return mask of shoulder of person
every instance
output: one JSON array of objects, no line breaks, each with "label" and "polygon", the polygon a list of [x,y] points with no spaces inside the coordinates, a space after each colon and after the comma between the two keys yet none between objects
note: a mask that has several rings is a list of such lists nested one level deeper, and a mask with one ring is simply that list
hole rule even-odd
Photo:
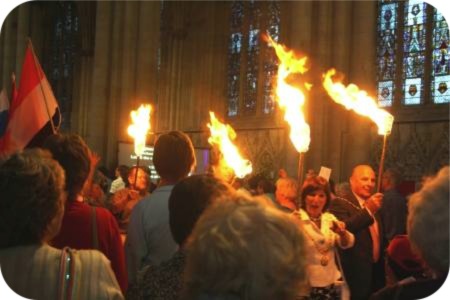
[{"label": "shoulder of person", "polygon": [[303,221],[305,220],[309,220],[309,217],[304,209],[301,208],[297,210],[292,213],[295,216],[299,218],[299,219]]},{"label": "shoulder of person", "polygon": [[343,197],[336,197],[335,200],[334,198],[330,204],[331,207],[335,202],[335,206],[341,206],[339,207],[345,206],[343,207],[351,208],[357,210],[361,210],[361,207],[359,207],[359,204],[356,204],[357,202],[356,198],[352,197],[353,196],[349,196],[345,198]]},{"label": "shoulder of person", "polygon": [[138,211],[142,210],[146,210],[148,206],[151,206],[154,199],[152,198],[155,198],[151,196],[154,194],[147,194],[139,201],[136,204],[133,208],[133,210]]},{"label": "shoulder of person", "polygon": [[[80,277],[84,282],[94,281],[97,283],[97,287],[103,296],[97,299],[124,299],[118,283],[111,266],[111,263],[104,254],[97,250],[75,250],[71,249],[71,251],[75,264],[79,263],[79,269],[75,270],[81,270]],[[99,292],[94,292],[96,289],[91,290],[97,297],[100,295]]]},{"label": "shoulder of person", "polygon": [[75,262],[79,262],[87,272],[91,272],[93,269],[98,268],[102,269],[106,268],[110,268],[110,262],[108,258],[103,253],[98,250],[90,249],[89,250],[69,249],[70,253],[73,258]]},{"label": "shoulder of person", "polygon": [[327,221],[337,221],[337,218],[334,216],[335,215],[329,212],[325,212],[322,214],[322,218]]},{"label": "shoulder of person", "polygon": [[334,199],[330,200],[330,207],[341,206],[346,205],[348,200],[344,198],[340,197],[335,197]]},{"label": "shoulder of person", "polygon": [[95,207],[96,213],[98,220],[107,219],[114,219],[114,217],[112,213],[107,209],[103,207]]}]

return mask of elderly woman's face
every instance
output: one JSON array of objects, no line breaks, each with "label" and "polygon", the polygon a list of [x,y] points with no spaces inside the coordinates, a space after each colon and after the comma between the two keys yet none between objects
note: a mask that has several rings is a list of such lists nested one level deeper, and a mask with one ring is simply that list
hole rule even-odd
[{"label": "elderly woman's face", "polygon": [[327,200],[325,192],[322,190],[316,190],[306,195],[305,202],[306,206],[306,210],[309,215],[310,216],[315,218],[319,217],[322,213]]}]

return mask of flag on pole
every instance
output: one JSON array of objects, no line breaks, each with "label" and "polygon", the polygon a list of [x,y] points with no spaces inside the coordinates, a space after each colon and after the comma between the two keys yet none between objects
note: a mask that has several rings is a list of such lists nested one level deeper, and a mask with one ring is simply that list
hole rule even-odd
[{"label": "flag on pole", "polygon": [[2,137],[5,131],[8,119],[9,103],[8,97],[6,92],[4,88],[0,93],[0,137]]},{"label": "flag on pole", "polygon": [[16,88],[16,79],[14,71],[11,76],[11,102],[13,102],[16,97],[17,99],[18,92]]},{"label": "flag on pole", "polygon": [[53,117],[59,114],[58,105],[48,81],[35,55],[30,41],[26,50],[21,75],[19,87],[17,95],[11,103],[9,115],[9,119],[4,136],[0,140],[0,154],[8,155],[16,151],[24,149],[41,130],[50,122],[52,126],[53,134],[56,130],[53,121]]}]

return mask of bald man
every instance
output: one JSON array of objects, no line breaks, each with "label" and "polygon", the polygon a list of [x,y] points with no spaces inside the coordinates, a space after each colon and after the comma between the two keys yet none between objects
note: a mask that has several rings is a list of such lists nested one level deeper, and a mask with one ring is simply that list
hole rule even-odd
[{"label": "bald man", "polygon": [[345,223],[347,228],[355,237],[355,243],[354,247],[344,250],[340,254],[345,276],[351,292],[351,299],[368,299],[373,292],[384,286],[384,269],[382,256],[384,247],[384,240],[382,232],[381,223],[378,213],[383,201],[383,194],[379,193],[374,193],[375,183],[375,173],[369,165],[359,165],[354,168],[351,176],[349,180],[351,191],[345,198],[337,198],[331,202],[329,210],[339,219]]}]

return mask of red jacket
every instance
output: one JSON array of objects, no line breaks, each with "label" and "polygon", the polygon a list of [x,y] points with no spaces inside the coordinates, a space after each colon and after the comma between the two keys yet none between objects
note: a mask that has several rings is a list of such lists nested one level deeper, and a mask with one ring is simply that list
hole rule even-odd
[{"label": "red jacket", "polygon": [[[60,231],[50,244],[57,248],[62,248],[66,246],[76,249],[94,249],[93,238],[92,207],[84,203],[76,201],[71,202],[67,201]],[[125,293],[128,283],[125,261],[124,250],[119,231],[117,222],[113,215],[105,208],[96,207],[96,213],[97,231],[99,250],[111,261],[111,265],[123,293]]]}]

